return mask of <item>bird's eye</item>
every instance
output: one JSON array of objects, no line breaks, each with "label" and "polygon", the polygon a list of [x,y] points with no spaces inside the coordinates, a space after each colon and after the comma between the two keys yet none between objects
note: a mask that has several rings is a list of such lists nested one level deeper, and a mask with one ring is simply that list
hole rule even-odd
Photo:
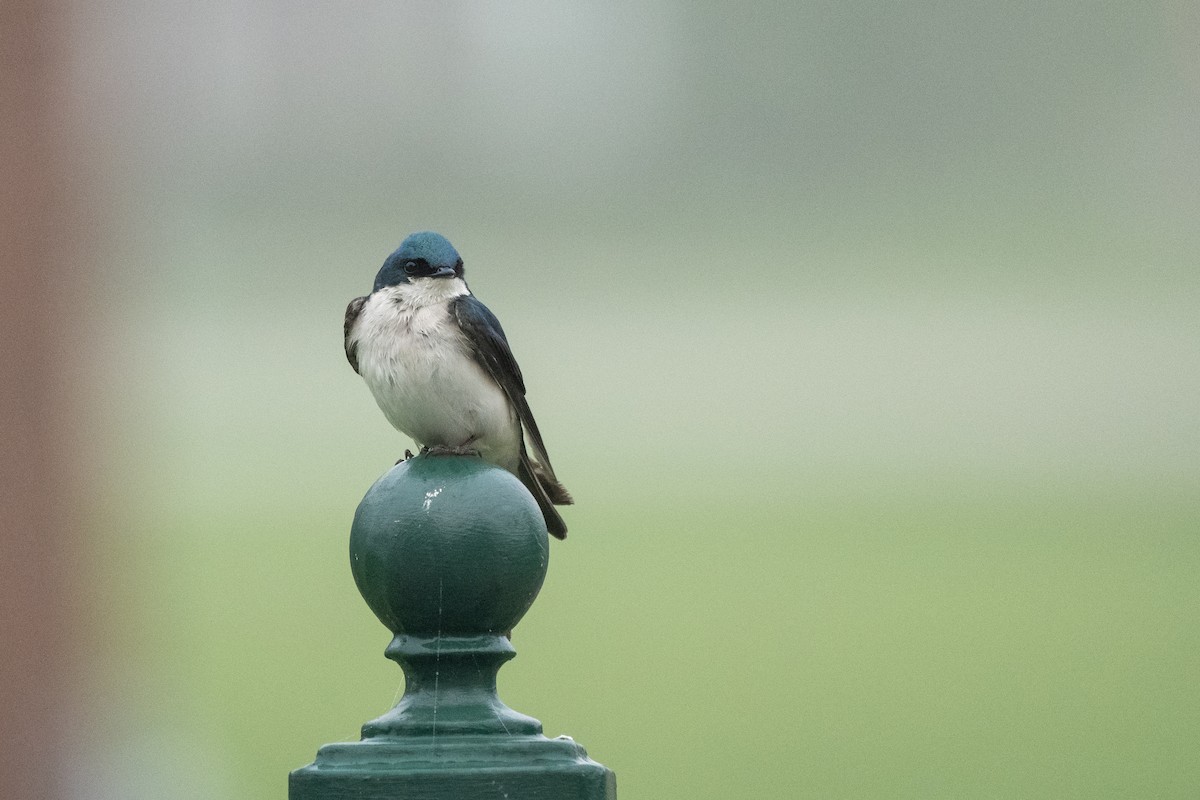
[{"label": "bird's eye", "polygon": [[406,274],[411,276],[416,275],[419,269],[418,262],[409,260],[404,265],[404,270]]}]

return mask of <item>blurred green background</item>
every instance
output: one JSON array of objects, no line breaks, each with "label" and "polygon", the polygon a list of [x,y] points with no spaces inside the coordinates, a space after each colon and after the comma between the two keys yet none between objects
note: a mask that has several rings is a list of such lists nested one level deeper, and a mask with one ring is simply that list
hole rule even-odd
[{"label": "blurred green background", "polygon": [[402,675],[381,653],[389,638],[354,590],[345,550],[357,500],[410,443],[388,425],[341,352],[342,312],[404,235],[426,227],[445,233],[463,254],[472,288],[505,322],[558,471],[577,499],[541,598],[515,634],[519,657],[501,672],[501,696],[617,771],[621,798],[1195,798],[1200,784],[1200,272],[1200,15],[1194,2],[416,3],[81,3],[70,7],[72,106],[104,230],[86,272],[94,333],[82,383],[94,470],[89,705],[80,713],[79,797],[282,799],[287,774],[397,700]]}]

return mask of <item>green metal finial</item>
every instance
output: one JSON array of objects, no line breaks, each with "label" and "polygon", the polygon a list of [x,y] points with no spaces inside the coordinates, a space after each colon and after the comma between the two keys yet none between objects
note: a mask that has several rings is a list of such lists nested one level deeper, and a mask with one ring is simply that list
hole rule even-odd
[{"label": "green metal finial", "polygon": [[539,721],[510,709],[496,695],[496,673],[515,653],[507,635],[529,609],[542,585],[548,564],[548,540],[544,519],[534,499],[513,474],[475,458],[456,456],[418,456],[395,466],[369,489],[356,513],[350,536],[351,567],[357,586],[373,612],[395,636],[384,653],[403,667],[406,681],[404,697],[389,713],[362,726],[363,741],[322,746],[314,763],[290,774],[289,800],[330,800],[352,796],[364,800],[416,796],[432,798],[523,797],[569,800],[613,800],[616,778],[569,738],[547,739]]}]

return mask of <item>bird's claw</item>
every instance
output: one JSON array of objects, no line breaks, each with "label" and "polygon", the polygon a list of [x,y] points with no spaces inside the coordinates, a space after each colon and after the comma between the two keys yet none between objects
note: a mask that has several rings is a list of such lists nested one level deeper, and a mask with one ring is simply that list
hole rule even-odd
[{"label": "bird's claw", "polygon": [[444,456],[448,455],[461,456],[469,456],[480,457],[479,450],[464,446],[457,446],[435,445],[434,446],[422,448],[422,454],[433,456]]},{"label": "bird's claw", "polygon": [[413,453],[410,450],[406,449],[401,459],[397,460],[396,465],[398,465],[414,457]]}]

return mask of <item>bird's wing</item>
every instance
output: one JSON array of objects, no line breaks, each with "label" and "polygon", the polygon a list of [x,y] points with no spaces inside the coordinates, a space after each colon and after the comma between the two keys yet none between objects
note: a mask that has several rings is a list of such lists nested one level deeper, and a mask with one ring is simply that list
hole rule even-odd
[{"label": "bird's wing", "polygon": [[506,394],[515,409],[533,451],[534,458],[542,465],[551,481],[556,481],[543,440],[525,396],[525,387],[520,369],[516,362],[499,321],[489,309],[472,295],[465,295],[455,298],[451,305],[452,312],[469,345],[475,359]]},{"label": "bird's wing", "polygon": [[351,344],[351,332],[368,298],[364,296],[353,299],[348,305],[346,309],[344,325],[344,346],[347,359],[354,370],[358,373],[357,343]]},{"label": "bird's wing", "polygon": [[[555,476],[541,435],[525,397],[525,387],[521,373],[499,322],[489,309],[471,295],[463,295],[451,302],[451,310],[476,360],[484,370],[503,390],[516,411],[523,431],[517,476],[533,495],[543,513],[549,533],[560,539],[566,538],[567,526],[553,505],[574,503],[571,495]],[[533,452],[533,459],[529,454],[526,443]]]}]

